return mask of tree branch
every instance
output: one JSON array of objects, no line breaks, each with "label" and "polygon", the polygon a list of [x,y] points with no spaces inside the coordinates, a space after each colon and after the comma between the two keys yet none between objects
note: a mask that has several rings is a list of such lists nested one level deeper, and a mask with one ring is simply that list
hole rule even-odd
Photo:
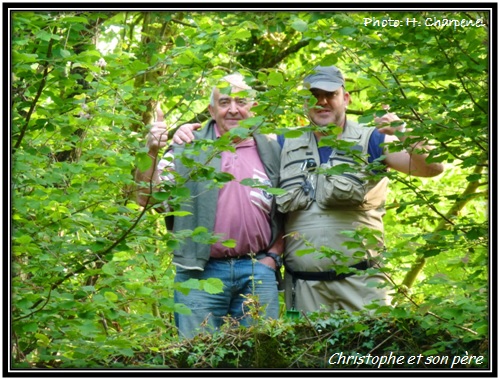
[{"label": "tree branch", "polygon": [[28,128],[31,117],[42,94],[47,81],[47,79],[49,72],[48,68],[49,66],[48,62],[52,55],[52,48],[54,40],[51,38],[48,45],[47,55],[47,59],[43,73],[42,79],[39,86],[35,97],[32,102],[29,110],[26,116],[25,123],[21,129],[20,135],[13,149],[14,152],[19,148],[26,133]]},{"label": "tree branch", "polygon": [[[453,217],[458,215],[461,209],[471,200],[471,196],[475,193],[480,184],[479,180],[474,181],[470,181],[468,185],[461,195],[438,225],[434,230],[434,234],[436,234],[440,231],[445,230]],[[416,262],[412,266],[402,282],[403,287],[411,288],[416,280],[417,276],[423,268],[426,262],[426,258],[423,256],[418,257]],[[481,174],[483,170],[483,165],[477,165],[474,170],[474,174]]]},{"label": "tree branch", "polygon": [[272,59],[266,67],[273,67],[279,63],[288,56],[298,51],[302,48],[306,46],[310,43],[310,39],[305,39],[300,41],[296,44],[285,49],[282,53],[277,55],[274,59]]},{"label": "tree branch", "polygon": [[[18,321],[29,317],[42,310],[48,303],[51,297],[52,291],[56,289],[60,285],[68,279],[84,271],[88,265],[98,260],[103,256],[109,253],[117,246],[122,242],[123,242],[130,232],[134,229],[145,214],[151,207],[144,207],[142,211],[131,226],[112,244],[107,248],[100,252],[96,253],[94,258],[82,263],[79,267],[67,274],[65,276],[53,283],[49,290],[49,292],[44,304],[38,309],[28,314],[12,319],[13,323]],[[30,308],[32,309],[36,308],[36,307],[45,300],[41,298]]]},{"label": "tree branch", "polygon": [[[462,77],[459,75],[459,71],[457,69],[457,77],[459,80],[461,84],[463,89],[467,94],[474,105],[476,105],[484,114],[488,114],[487,110],[483,109],[477,102],[465,84]],[[436,36],[435,38],[438,45],[441,49],[443,54],[451,67],[454,67],[453,61],[450,59],[445,49],[443,49],[438,38]]]},{"label": "tree branch", "polygon": [[[386,62],[382,59],[381,58],[381,62],[384,66],[389,72],[396,82],[398,86],[398,89],[404,99],[406,100],[408,99],[399,80],[392,70],[390,68]],[[409,106],[410,109],[419,122],[423,122],[422,118],[420,116],[413,107]]]}]

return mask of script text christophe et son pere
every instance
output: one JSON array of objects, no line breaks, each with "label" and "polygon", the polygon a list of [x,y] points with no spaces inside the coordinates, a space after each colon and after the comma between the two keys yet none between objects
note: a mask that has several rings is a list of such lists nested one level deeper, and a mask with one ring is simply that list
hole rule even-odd
[{"label": "script text christophe et son pere", "polygon": [[462,355],[451,356],[443,355],[424,356],[423,354],[406,356],[404,355],[395,355],[391,351],[389,355],[374,355],[370,354],[364,355],[359,354],[355,355],[346,355],[342,352],[331,355],[329,359],[329,365],[367,365],[376,366],[380,368],[384,366],[411,365],[445,365],[452,368],[458,365],[483,365],[484,356],[469,355],[467,351]]}]

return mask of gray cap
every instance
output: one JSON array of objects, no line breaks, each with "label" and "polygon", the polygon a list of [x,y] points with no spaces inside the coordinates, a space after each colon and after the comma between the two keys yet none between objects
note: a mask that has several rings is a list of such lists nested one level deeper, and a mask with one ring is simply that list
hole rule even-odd
[{"label": "gray cap", "polygon": [[315,88],[330,92],[336,91],[339,87],[344,86],[345,81],[343,76],[341,72],[337,67],[333,66],[318,66],[314,68],[314,73],[305,77],[304,82],[304,88],[309,89]]}]

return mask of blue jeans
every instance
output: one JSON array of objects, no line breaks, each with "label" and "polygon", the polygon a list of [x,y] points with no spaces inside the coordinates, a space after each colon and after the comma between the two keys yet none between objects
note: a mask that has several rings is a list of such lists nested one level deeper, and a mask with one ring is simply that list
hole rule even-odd
[{"label": "blue jeans", "polygon": [[224,317],[229,316],[239,321],[242,326],[249,326],[253,323],[252,319],[248,314],[248,307],[243,304],[247,299],[244,295],[253,295],[258,296],[258,304],[264,311],[259,315],[263,318],[278,318],[279,310],[278,290],[275,272],[272,268],[256,260],[246,259],[239,259],[217,260],[210,259],[206,265],[204,271],[188,270],[177,267],[175,282],[183,282],[193,278],[200,280],[211,278],[219,278],[223,283],[223,292],[216,294],[212,294],[199,290],[190,290],[187,295],[177,291],[174,295],[174,302],[186,305],[191,311],[190,315],[175,313],[175,321],[181,337],[190,338],[199,332],[217,330],[224,322]]}]

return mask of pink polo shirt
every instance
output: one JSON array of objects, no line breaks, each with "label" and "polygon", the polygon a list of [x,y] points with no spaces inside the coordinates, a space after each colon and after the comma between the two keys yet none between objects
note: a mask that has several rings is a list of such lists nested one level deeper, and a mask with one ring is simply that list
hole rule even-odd
[{"label": "pink polo shirt", "polygon": [[235,248],[224,247],[220,242],[215,244],[211,248],[211,257],[239,256],[251,253],[256,253],[266,248],[269,244],[271,238],[270,215],[273,197],[262,189],[244,186],[239,183],[242,179],[253,178],[263,184],[271,186],[271,184],[258,153],[256,144],[253,139],[248,139],[237,145],[234,153],[227,151],[222,152],[221,159],[221,171],[231,173],[236,178],[229,182],[219,191],[218,206],[215,221],[214,232],[223,236],[222,241],[233,238],[237,243]]},{"label": "pink polo shirt", "polygon": [[[211,246],[211,257],[218,258],[229,256],[239,256],[258,252],[268,247],[271,237],[270,216],[273,196],[262,189],[244,186],[239,183],[242,179],[252,178],[257,180],[262,184],[271,186],[271,183],[265,171],[264,166],[259,156],[256,144],[253,139],[248,139],[237,145],[234,153],[227,151],[221,153],[221,171],[230,173],[234,176],[233,180],[227,183],[219,191],[218,204],[215,220],[214,233],[221,235],[220,241],[232,239],[236,241],[236,246],[232,248],[226,247],[219,242]],[[160,174],[160,178],[165,181],[174,181],[173,176],[168,174],[168,170],[176,170],[173,164],[172,151],[168,151],[159,163],[157,168]]]}]

